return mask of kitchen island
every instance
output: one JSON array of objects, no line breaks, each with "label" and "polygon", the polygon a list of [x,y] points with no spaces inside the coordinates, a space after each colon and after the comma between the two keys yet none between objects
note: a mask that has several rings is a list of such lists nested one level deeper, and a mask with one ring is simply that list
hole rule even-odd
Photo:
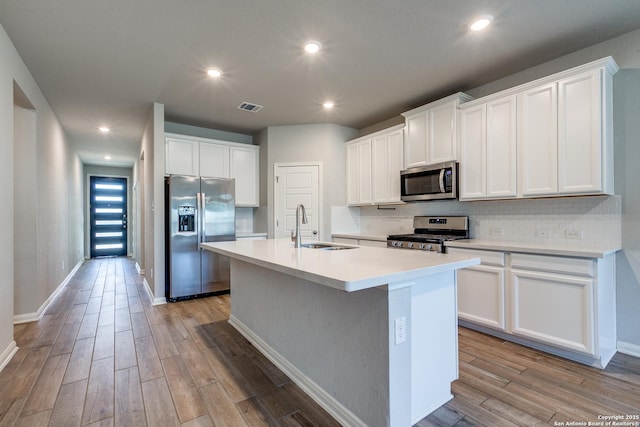
[{"label": "kitchen island", "polygon": [[360,247],[334,250],[294,247],[288,239],[280,240],[252,240],[201,244],[202,248],[231,257],[231,310],[230,323],[343,425],[364,426],[411,426],[451,398],[450,384],[457,378],[457,324],[455,270],[479,264],[478,258],[382,248]]}]

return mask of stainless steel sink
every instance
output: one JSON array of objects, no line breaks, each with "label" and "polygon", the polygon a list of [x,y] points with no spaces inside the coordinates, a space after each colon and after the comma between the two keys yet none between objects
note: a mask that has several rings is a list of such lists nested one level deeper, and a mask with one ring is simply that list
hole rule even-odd
[{"label": "stainless steel sink", "polygon": [[307,244],[302,244],[301,247],[306,248],[314,249],[331,250],[337,250],[354,249],[358,247],[337,245],[325,243],[305,243]]}]

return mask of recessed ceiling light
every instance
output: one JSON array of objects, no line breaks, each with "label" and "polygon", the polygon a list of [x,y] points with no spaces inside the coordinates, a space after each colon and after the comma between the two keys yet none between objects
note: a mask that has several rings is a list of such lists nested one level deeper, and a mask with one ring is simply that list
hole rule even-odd
[{"label": "recessed ceiling light", "polygon": [[105,155],[104,158],[106,160],[111,160],[111,156],[109,155]]},{"label": "recessed ceiling light", "polygon": [[473,20],[469,27],[471,31],[480,31],[486,28],[491,24],[493,20],[493,16],[491,15],[483,15]]},{"label": "recessed ceiling light", "polygon": [[103,133],[107,133],[110,132],[110,128],[102,126],[103,127],[99,127],[98,130]]},{"label": "recessed ceiling light", "polygon": [[222,71],[216,68],[211,68],[207,70],[207,74],[211,77],[218,78],[216,77],[221,77],[223,73],[222,72]]},{"label": "recessed ceiling light", "polygon": [[335,105],[334,102],[330,101],[326,101],[323,103],[323,107],[326,109],[332,109],[334,106]]},{"label": "recessed ceiling light", "polygon": [[321,49],[321,45],[319,42],[315,41],[308,41],[304,46],[304,50],[308,53],[316,53]]}]

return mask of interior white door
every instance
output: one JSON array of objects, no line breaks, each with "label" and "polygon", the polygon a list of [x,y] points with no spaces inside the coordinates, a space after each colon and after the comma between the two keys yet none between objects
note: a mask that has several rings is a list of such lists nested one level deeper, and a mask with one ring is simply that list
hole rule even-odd
[{"label": "interior white door", "polygon": [[321,209],[319,193],[319,165],[275,165],[275,175],[274,198],[275,199],[274,232],[275,238],[291,237],[291,231],[296,229],[296,207],[300,204],[304,205],[308,221],[308,224],[301,224],[301,235],[303,240],[318,240],[320,229],[319,213]]}]

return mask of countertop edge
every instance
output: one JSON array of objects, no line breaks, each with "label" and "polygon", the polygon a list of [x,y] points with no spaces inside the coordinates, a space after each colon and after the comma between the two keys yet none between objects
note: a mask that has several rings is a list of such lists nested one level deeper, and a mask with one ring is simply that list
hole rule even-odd
[{"label": "countertop edge", "polygon": [[622,248],[620,247],[587,248],[573,247],[565,247],[553,245],[534,245],[522,242],[513,242],[482,240],[470,239],[468,240],[460,240],[445,242],[445,246],[453,248],[489,250],[506,252],[523,253],[546,255],[552,255],[585,258],[602,258],[614,254]]},{"label": "countertop edge", "polygon": [[373,235],[369,234],[351,233],[332,233],[331,236],[336,238],[357,239],[387,242],[387,235]]},{"label": "countertop edge", "polygon": [[384,285],[406,282],[410,282],[418,278],[444,272],[451,271],[480,264],[480,257],[463,257],[447,256],[453,258],[449,261],[436,265],[416,269],[360,279],[346,281],[311,272],[298,269],[278,263],[218,247],[211,246],[207,243],[201,243],[200,247],[232,258],[312,282],[347,292],[369,289]]},{"label": "countertop edge", "polygon": [[236,238],[258,237],[266,237],[268,233],[264,232],[237,232],[236,234]]}]

